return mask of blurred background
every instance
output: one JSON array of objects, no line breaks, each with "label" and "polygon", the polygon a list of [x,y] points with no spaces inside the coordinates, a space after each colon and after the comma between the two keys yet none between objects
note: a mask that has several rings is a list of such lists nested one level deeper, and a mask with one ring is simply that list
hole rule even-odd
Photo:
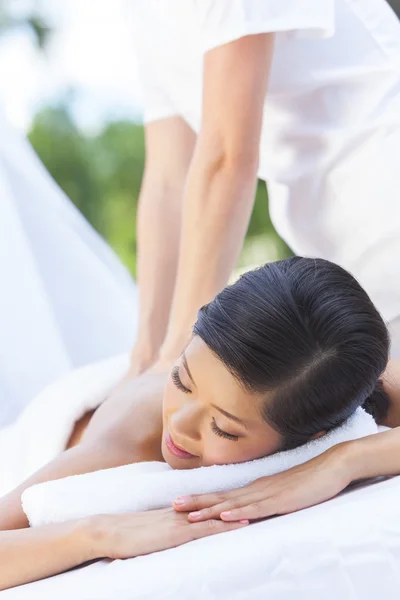
[{"label": "blurred background", "polygon": [[[12,125],[27,134],[36,151],[53,177],[97,230],[105,237],[134,275],[136,268],[136,211],[144,161],[143,129],[141,119],[142,97],[130,27],[129,0],[0,0],[0,103]],[[239,264],[241,268],[290,255],[290,251],[273,229],[268,213],[267,193],[264,185],[260,183],[250,226]],[[392,6],[400,12],[400,0],[392,0]]]}]

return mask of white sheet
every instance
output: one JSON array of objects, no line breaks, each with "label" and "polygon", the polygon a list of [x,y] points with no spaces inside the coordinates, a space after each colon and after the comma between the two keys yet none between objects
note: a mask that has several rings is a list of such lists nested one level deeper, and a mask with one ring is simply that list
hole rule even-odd
[{"label": "white sheet", "polygon": [[83,217],[46,171],[26,139],[7,124],[2,115],[0,106],[0,266],[1,282],[0,305],[0,427],[12,422],[40,390],[74,368],[130,350],[136,335],[136,321],[138,309],[136,287],[131,277],[111,249]]},{"label": "white sheet", "polygon": [[398,600],[400,587],[400,477],[346,493],[322,505],[294,514],[251,525],[247,528],[194,542],[181,547],[152,555],[124,561],[104,561],[36,583],[0,593],[1,600],[149,600],[203,600],[322,600]]}]

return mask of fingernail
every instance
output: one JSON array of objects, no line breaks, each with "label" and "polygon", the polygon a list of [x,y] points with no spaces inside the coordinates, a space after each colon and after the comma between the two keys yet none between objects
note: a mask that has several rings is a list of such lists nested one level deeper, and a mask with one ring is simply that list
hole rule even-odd
[{"label": "fingernail", "polygon": [[178,506],[182,506],[186,504],[188,502],[189,498],[189,496],[184,496],[182,497],[178,497],[178,498],[174,500],[174,504]]},{"label": "fingernail", "polygon": [[231,516],[232,512],[230,511],[225,511],[220,513],[221,518],[229,518]]},{"label": "fingernail", "polygon": [[245,519],[241,520],[240,519],[239,523],[242,524],[248,525],[249,524],[249,520]]},{"label": "fingernail", "polygon": [[191,517],[193,519],[199,519],[201,516],[201,512],[199,511],[195,511],[197,512],[193,512],[189,513],[189,517]]}]

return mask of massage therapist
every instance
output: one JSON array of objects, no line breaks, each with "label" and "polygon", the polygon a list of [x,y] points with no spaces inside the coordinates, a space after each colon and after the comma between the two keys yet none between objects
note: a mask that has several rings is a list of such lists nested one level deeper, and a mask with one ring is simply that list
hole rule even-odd
[{"label": "massage therapist", "polygon": [[[391,327],[393,356],[400,357],[400,206],[397,195],[400,188],[400,24],[385,0],[206,0],[134,0],[133,5],[133,31],[144,88],[146,161],[138,214],[138,266],[141,310],[138,342],[133,351],[130,378],[125,383],[128,395],[154,371],[167,372],[187,343],[199,307],[211,300],[225,286],[240,254],[253,206],[257,176],[268,183],[270,212],[275,228],[296,254],[322,257],[341,264],[358,278]],[[275,504],[270,503],[270,479],[223,497],[223,503],[213,514],[236,505],[253,506],[229,517],[251,518],[298,509],[334,495],[346,485],[345,478],[333,477],[336,465],[324,455],[315,461],[273,479]],[[388,454],[400,445],[396,429],[374,440]],[[175,508],[192,509],[215,504],[222,498],[183,499]],[[326,462],[325,477],[319,477],[318,465]]]}]

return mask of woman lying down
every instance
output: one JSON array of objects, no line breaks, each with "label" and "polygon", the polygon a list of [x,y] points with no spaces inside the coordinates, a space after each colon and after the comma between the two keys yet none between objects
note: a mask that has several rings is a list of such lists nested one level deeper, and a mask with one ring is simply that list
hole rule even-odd
[{"label": "woman lying down", "polygon": [[261,267],[244,275],[238,282],[222,291],[213,301],[200,310],[191,341],[169,375],[163,399],[153,398],[145,404],[124,398],[106,402],[77,425],[65,452],[0,501],[0,590],[56,574],[83,563],[100,558],[128,558],[169,548],[208,535],[247,526],[251,519],[294,511],[330,498],[354,480],[400,473],[400,429],[337,445],[306,464],[268,478],[262,478],[236,492],[177,499],[173,508],[134,514],[102,515],[29,529],[21,504],[21,492],[36,483],[141,461],[164,461],[175,469],[244,462],[299,446],[341,425],[361,405],[380,423],[393,427],[400,425],[400,379],[393,364],[390,374],[381,379],[388,363],[389,341],[386,326],[366,293],[351,275],[331,262],[296,257]]}]

